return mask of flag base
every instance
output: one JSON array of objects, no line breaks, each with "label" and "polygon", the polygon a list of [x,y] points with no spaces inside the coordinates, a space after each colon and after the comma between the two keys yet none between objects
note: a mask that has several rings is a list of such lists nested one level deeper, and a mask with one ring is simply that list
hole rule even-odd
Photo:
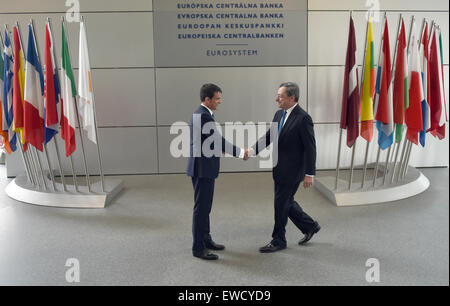
[{"label": "flag base", "polygon": [[[428,188],[430,184],[429,180],[416,168],[409,166],[405,178],[397,181],[397,170],[395,174],[393,183],[391,185],[391,174],[389,171],[384,179],[384,165],[379,165],[377,176],[374,186],[373,181],[373,165],[369,165],[364,187],[361,189],[362,175],[362,169],[355,169],[354,172],[355,177],[352,184],[352,187],[349,191],[349,180],[339,179],[337,189],[335,189],[335,176],[317,177],[314,183],[315,188],[333,203],[337,206],[347,206],[375,204],[400,200],[420,194]],[[392,169],[392,165],[389,165],[388,169]]]},{"label": "flag base", "polygon": [[[17,176],[5,189],[7,195],[13,199],[30,204],[53,207],[74,208],[103,208],[113,200],[120,192],[124,187],[123,181],[118,179],[105,178],[105,188],[106,192],[102,192],[101,182],[99,181],[90,184],[92,192],[89,192],[86,185],[78,185],[78,193],[75,189],[76,186],[66,183],[67,191],[64,191],[63,185],[57,181],[55,184],[56,190],[53,189],[53,185],[48,175],[45,175],[46,181],[47,189],[36,186],[30,183],[26,176]],[[80,176],[77,181],[81,181]],[[70,177],[66,177],[66,181]]]}]

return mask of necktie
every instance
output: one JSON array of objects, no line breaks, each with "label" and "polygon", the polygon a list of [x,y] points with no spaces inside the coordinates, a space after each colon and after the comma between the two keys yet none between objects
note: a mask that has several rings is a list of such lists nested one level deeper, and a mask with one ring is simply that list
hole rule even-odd
[{"label": "necktie", "polygon": [[287,113],[285,110],[284,112],[280,122],[278,133],[278,139],[281,133],[281,131],[283,127],[285,119]]}]

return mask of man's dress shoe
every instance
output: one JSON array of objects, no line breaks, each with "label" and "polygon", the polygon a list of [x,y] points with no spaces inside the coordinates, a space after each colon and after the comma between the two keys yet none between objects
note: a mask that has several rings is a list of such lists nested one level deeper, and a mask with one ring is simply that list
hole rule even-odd
[{"label": "man's dress shoe", "polygon": [[211,241],[205,243],[206,248],[212,250],[216,250],[216,251],[220,250],[224,250],[225,248],[225,246],[220,244],[216,244],[215,242],[211,240]]},{"label": "man's dress shoe", "polygon": [[305,234],[305,236],[299,241],[299,245],[302,245],[309,241],[313,236],[316,233],[321,229],[320,225],[316,222],[315,221],[315,225],[311,231]]},{"label": "man's dress shoe", "polygon": [[278,251],[286,248],[286,246],[276,245],[270,243],[260,248],[259,251],[262,253],[270,253]]},{"label": "man's dress shoe", "polygon": [[206,260],[217,260],[218,258],[219,257],[215,254],[211,253],[206,249],[202,250],[204,251],[197,252],[193,252],[193,256],[196,257]]}]

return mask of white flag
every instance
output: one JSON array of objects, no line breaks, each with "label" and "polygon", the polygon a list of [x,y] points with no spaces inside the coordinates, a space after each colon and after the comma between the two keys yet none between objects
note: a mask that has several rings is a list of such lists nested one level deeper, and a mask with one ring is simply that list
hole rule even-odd
[{"label": "white flag", "polygon": [[81,117],[81,122],[82,128],[86,131],[88,139],[95,143],[96,143],[96,133],[94,112],[93,99],[91,72],[89,60],[87,41],[84,24],[83,20],[80,24],[79,58],[79,79],[78,83],[79,105],[79,113]]}]

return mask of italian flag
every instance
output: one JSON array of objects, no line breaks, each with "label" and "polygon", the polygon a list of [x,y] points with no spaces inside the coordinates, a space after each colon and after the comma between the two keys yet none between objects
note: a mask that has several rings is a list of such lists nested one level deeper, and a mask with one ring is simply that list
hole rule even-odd
[{"label": "italian flag", "polygon": [[70,156],[76,149],[75,136],[75,110],[74,106],[76,93],[76,88],[70,58],[65,32],[64,23],[62,21],[62,52],[61,91],[62,95],[61,112],[62,116],[61,121],[61,137],[65,140],[66,157]]}]

